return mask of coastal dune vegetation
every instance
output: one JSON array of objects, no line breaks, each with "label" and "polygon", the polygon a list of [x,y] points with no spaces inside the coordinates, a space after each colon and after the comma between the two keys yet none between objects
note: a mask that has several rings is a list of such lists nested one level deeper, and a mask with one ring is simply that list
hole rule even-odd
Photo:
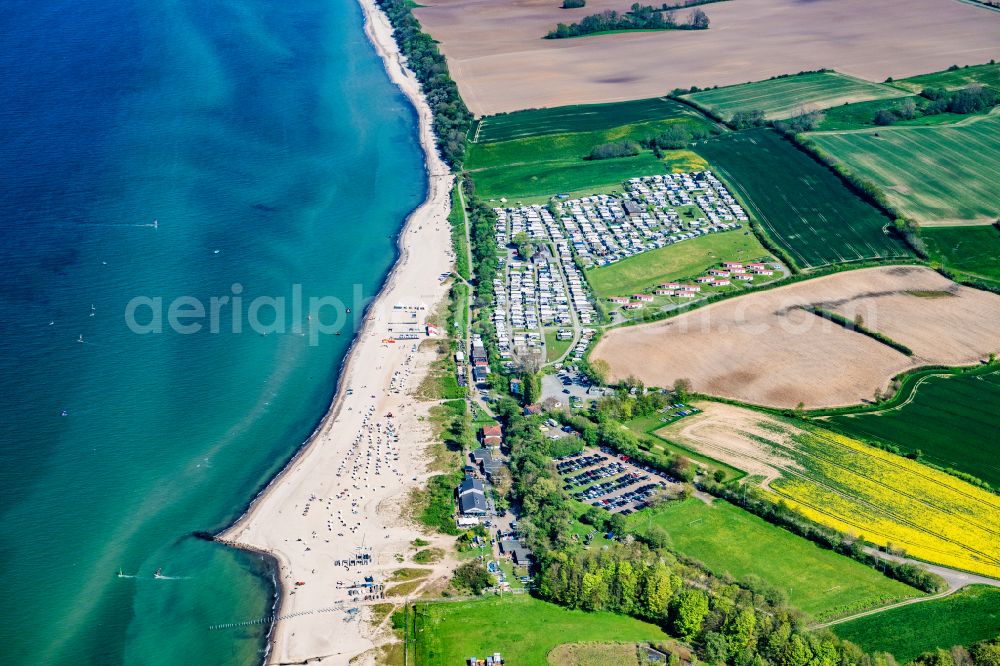
[{"label": "coastal dune vegetation", "polygon": [[423,31],[406,0],[374,0],[386,15],[393,28],[393,36],[407,60],[407,64],[420,83],[425,97],[433,115],[433,128],[437,146],[445,162],[453,168],[460,166],[464,158],[466,144],[465,139],[474,118],[460,96],[457,85],[450,76],[447,63],[433,39]]},{"label": "coastal dune vegetation", "polygon": [[[451,662],[500,651],[511,661],[542,664],[582,641],[656,642],[688,663],[694,654],[708,663],[808,663],[821,660],[877,666],[892,663],[885,655],[865,655],[831,631],[810,629],[813,618],[829,619],[946,587],[942,578],[907,563],[879,562],[871,553],[875,548],[990,575],[1000,574],[1000,554],[996,547],[1000,505],[995,496],[942,472],[813,423],[732,406],[698,403],[704,413],[685,416],[650,435],[668,394],[646,393],[641,380],[624,374],[615,356],[579,363],[587,371],[620,381],[617,389],[588,412],[532,414],[538,401],[538,373],[516,360],[506,367],[497,356],[491,286],[500,269],[491,199],[550,200],[554,195],[615,190],[624,179],[697,163],[721,174],[767,231],[767,244],[745,231],[727,238],[750,246],[694,252],[693,265],[715,252],[759,252],[794,256],[793,267],[809,270],[846,263],[915,258],[885,213],[864,200],[822,164],[770,129],[723,134],[723,128],[672,99],[595,109],[545,109],[491,118],[468,128],[469,152],[451,165],[462,169],[476,281],[472,330],[482,335],[490,357],[491,410],[502,425],[510,478],[503,481],[502,507],[516,507],[519,536],[534,556],[532,596],[410,604],[393,620],[412,641],[417,663]],[[716,352],[712,380],[746,387],[767,373],[780,375],[766,396],[802,415],[802,377],[828,377],[863,357],[861,374],[817,389],[811,404],[839,405],[880,389],[901,370],[928,359],[981,356],[992,320],[970,321],[971,303],[991,305],[924,268],[886,267],[826,279],[827,290],[805,281],[802,304],[764,302],[762,311],[779,317],[821,319],[802,309],[803,304],[829,317],[821,339],[799,335],[797,354],[805,365],[774,373],[775,358],[787,359],[789,340],[777,333],[768,356],[750,368],[731,368],[729,361],[758,351],[735,331],[699,331],[708,347],[692,349],[695,338],[681,338],[673,348],[701,365]],[[585,445],[626,456],[677,478],[678,497],[663,495],[628,518],[570,500],[551,459]],[[434,478],[434,510],[427,521],[447,531],[458,472],[455,468]],[[675,252],[619,269],[618,278],[636,283],[683,269]],[[665,384],[662,338],[624,346],[645,371],[659,363],[648,383]],[[939,331],[907,332],[929,309],[957,317],[965,330],[941,343]],[[455,589],[480,595],[491,582],[485,566],[470,559],[456,572]],[[876,293],[891,299],[890,322],[858,321],[852,309]],[[445,439],[466,448],[476,445],[464,406],[444,405],[455,413]],[[556,443],[542,433],[543,420],[554,417],[577,435]],[[620,424],[625,413],[646,418],[643,434]],[[527,387],[518,402],[505,392],[513,375]],[[740,116],[737,127],[767,122],[764,111]],[[674,399],[702,387],[677,377]],[[840,279],[850,283],[846,299],[834,292]],[[887,92],[870,83],[888,98],[910,96],[907,91]],[[739,179],[726,165],[743,160]],[[733,141],[709,155],[713,142]],[[726,480],[747,471],[742,485]],[[600,548],[587,548],[597,529]],[[724,463],[699,469],[707,458]],[[605,341],[627,330],[604,332]],[[700,453],[692,463],[681,451]]]}]

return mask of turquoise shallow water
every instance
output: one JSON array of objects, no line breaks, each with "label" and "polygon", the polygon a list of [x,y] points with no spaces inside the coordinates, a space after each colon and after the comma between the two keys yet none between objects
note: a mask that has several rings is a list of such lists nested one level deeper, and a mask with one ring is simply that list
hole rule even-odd
[{"label": "turquoise shallow water", "polygon": [[160,297],[166,305],[178,297],[232,296],[238,282],[246,305],[257,296],[290,297],[296,284],[304,295],[354,299],[352,318],[376,292],[395,257],[394,237],[407,213],[423,198],[425,185],[413,111],[388,78],[363,33],[361,11],[352,0],[301,0],[291,4],[256,0],[55,0],[47,3],[8,0],[0,10],[0,289],[0,367],[3,464],[0,468],[0,565],[6,589],[0,628],[0,655],[6,664],[250,664],[260,662],[265,626],[214,632],[208,626],[266,616],[272,605],[270,574],[260,560],[193,537],[193,531],[220,529],[233,519],[308,435],[327,407],[351,331],[311,340],[305,312],[284,322],[302,325],[306,334],[252,332],[234,333],[225,316],[218,332],[136,334],[126,325],[125,308],[133,297]]}]

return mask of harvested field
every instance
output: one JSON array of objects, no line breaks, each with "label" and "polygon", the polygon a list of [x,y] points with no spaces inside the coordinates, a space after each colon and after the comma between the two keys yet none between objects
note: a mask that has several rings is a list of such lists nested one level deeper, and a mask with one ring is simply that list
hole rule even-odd
[{"label": "harvested field", "polygon": [[948,224],[991,223],[1000,215],[1000,201],[996,193],[996,183],[1000,181],[1000,114],[994,113],[946,125],[910,126],[807,134],[809,141],[851,171],[881,187],[890,203],[904,215],[925,224],[942,225]]},{"label": "harvested field", "polygon": [[[815,522],[858,536],[880,546],[890,544],[921,560],[995,577],[1000,576],[1000,498],[949,475],[808,423],[808,425],[734,406],[702,403],[703,412],[663,428],[658,434],[737,467],[755,464],[771,469],[764,496],[773,501],[783,501]],[[726,439],[705,435],[707,431],[729,433]]]},{"label": "harvested field", "polygon": [[[809,408],[855,404],[870,399],[876,390],[884,390],[892,377],[907,369],[931,364],[952,365],[973,364],[1000,348],[1000,296],[956,285],[928,268],[911,266],[873,268],[840,273],[719,302],[660,322],[607,330],[590,357],[608,360],[614,380],[634,375],[650,386],[670,386],[678,377],[691,379],[695,391],[778,407],[795,407],[800,401]],[[915,350],[911,358],[877,341],[799,309],[803,305],[815,305],[851,316],[862,314],[865,326]]]},{"label": "harvested field", "polygon": [[688,100],[728,121],[736,111],[762,110],[768,119],[781,119],[790,117],[802,111],[811,111],[854,102],[909,96],[907,92],[882,84],[878,84],[833,72],[804,74],[704,91],[683,96]]},{"label": "harvested field", "polygon": [[983,63],[996,55],[1000,13],[951,0],[841,0],[837,2],[803,2],[799,0],[752,0],[715,4],[704,8],[712,21],[709,31],[638,32],[590,36],[584,39],[547,40],[540,38],[560,22],[570,23],[602,10],[626,11],[630,3],[619,0],[590,0],[584,9],[562,10],[554,0],[521,0],[504,4],[488,0],[425,0],[414,13],[429,33],[438,40],[465,101],[478,116],[529,108],[652,98],[678,87],[732,85],[798,71],[830,68],[874,82],[942,70],[953,64]]}]

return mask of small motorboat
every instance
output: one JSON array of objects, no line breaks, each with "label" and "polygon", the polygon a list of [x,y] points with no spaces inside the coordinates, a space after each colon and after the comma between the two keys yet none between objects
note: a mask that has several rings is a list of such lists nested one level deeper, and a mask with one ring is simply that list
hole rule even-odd
[{"label": "small motorboat", "polygon": [[154,573],[154,578],[159,579],[163,578],[162,573],[162,568],[157,568],[157,569]]}]

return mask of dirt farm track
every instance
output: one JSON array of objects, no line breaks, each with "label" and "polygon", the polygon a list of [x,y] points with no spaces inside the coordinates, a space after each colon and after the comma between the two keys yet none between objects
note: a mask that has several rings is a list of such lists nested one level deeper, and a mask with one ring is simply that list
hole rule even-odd
[{"label": "dirt farm track", "polygon": [[[955,0],[736,0],[704,6],[712,25],[707,31],[636,32],[557,40],[541,39],[560,22],[571,23],[600,10],[626,11],[632,0],[588,0],[585,9],[561,10],[559,0],[422,0],[415,14],[428,32],[439,42],[466,103],[477,116],[529,108],[656,97],[678,87],[728,85],[824,67],[874,81],[942,70],[953,64],[978,64],[1000,56],[1000,13]],[[688,11],[679,9],[678,15],[683,21]]]},{"label": "dirt farm track", "polygon": [[[634,375],[649,385],[667,387],[679,378],[689,378],[695,391],[776,407],[793,407],[802,401],[806,407],[825,407],[854,404],[873,397],[875,391],[885,389],[893,376],[907,369],[933,364],[950,365],[972,364],[1000,350],[1000,296],[956,285],[928,268],[900,265],[845,272],[716,303],[683,315],[653,323],[609,330],[595,348],[590,358],[607,360],[614,380]],[[860,333],[852,332],[796,306],[811,304],[853,319],[860,314],[865,326],[909,347],[915,354],[911,357]]]}]

